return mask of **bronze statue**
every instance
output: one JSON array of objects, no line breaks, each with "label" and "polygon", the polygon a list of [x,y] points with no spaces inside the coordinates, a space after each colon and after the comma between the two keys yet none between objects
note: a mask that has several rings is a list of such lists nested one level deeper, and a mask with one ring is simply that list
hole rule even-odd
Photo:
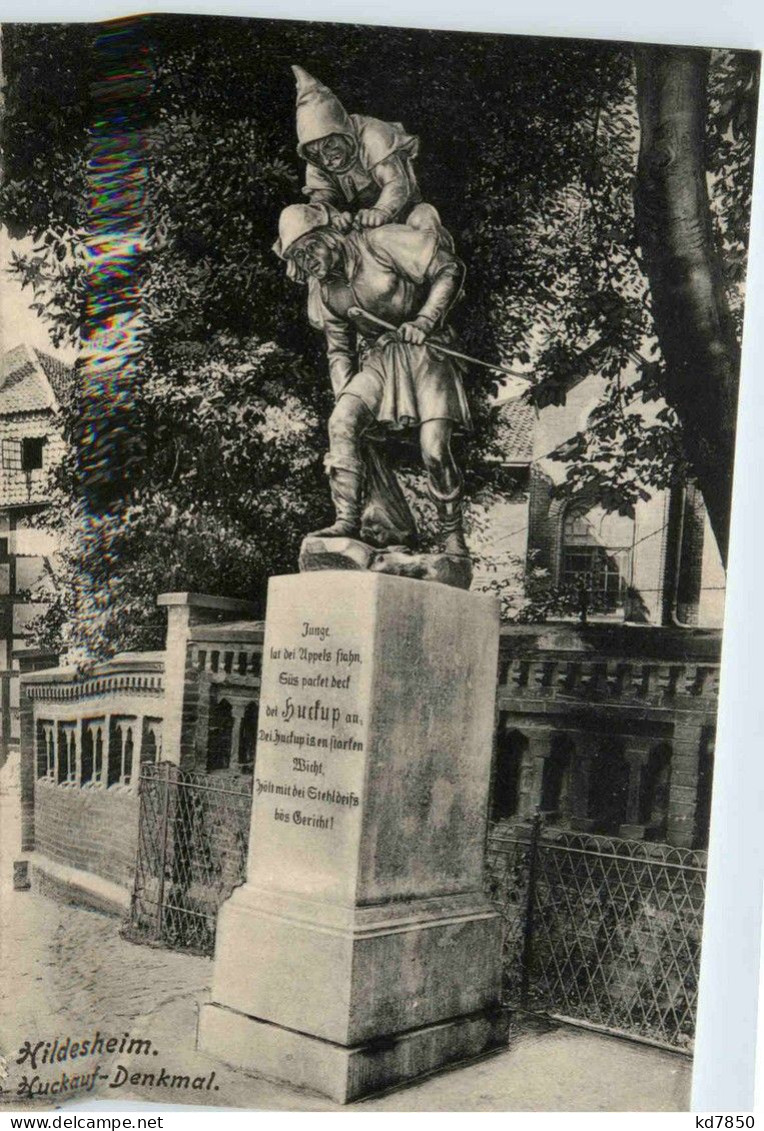
[{"label": "bronze statue", "polygon": [[[364,445],[364,440],[409,427],[417,427],[430,491],[439,513],[445,554],[467,558],[462,523],[462,481],[451,451],[451,437],[456,430],[470,431],[472,422],[461,378],[461,363],[437,349],[455,341],[446,318],[463,285],[464,266],[455,255],[451,238],[434,214],[430,228],[391,223],[342,233],[333,226],[330,208],[324,203],[290,205],[281,213],[276,251],[292,268],[291,274],[315,281],[310,311],[311,324],[324,332],[336,405],[329,422],[330,449],[326,460],[337,521],[313,537],[362,539],[378,546],[411,542],[415,528],[402,492],[375,444]],[[379,320],[395,328],[381,331]]]}]

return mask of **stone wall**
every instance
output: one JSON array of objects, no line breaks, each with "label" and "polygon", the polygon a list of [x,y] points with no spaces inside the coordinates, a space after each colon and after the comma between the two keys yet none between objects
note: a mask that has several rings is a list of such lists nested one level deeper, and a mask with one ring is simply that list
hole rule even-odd
[{"label": "stone wall", "polygon": [[107,788],[73,788],[38,778],[34,790],[36,851],[53,862],[94,874],[128,889],[132,887],[137,849],[139,804],[137,790],[131,787],[114,786]]},{"label": "stone wall", "polygon": [[528,820],[538,811],[559,827],[690,847],[703,847],[707,836],[708,806],[717,705],[720,634],[714,631],[588,624],[507,627],[502,634],[498,680],[498,717],[493,805],[495,819]]},{"label": "stone wall", "polygon": [[104,896],[104,880],[111,893],[105,901],[122,909],[127,906],[134,876],[138,839],[138,782],[142,765],[161,761],[164,697],[164,653],[124,653],[84,671],[59,667],[21,673],[21,743],[20,780],[23,852],[35,852],[33,872],[43,891],[49,883],[65,885],[67,897],[90,901],[93,895]]},{"label": "stone wall", "polygon": [[[492,812],[494,819],[525,822],[540,809],[548,823],[562,828],[702,848],[707,833],[716,713],[720,632],[607,623],[504,626],[500,646]],[[222,620],[239,609],[217,608],[221,600],[173,594],[177,640],[167,653],[122,655],[82,677],[67,669],[24,676],[21,776],[24,848],[108,878],[110,865],[103,837],[112,834],[119,884],[132,872],[135,845],[132,821],[140,762],[167,759],[186,771],[251,773],[255,761],[263,624],[253,620]],[[131,773],[117,785],[108,766],[117,728],[144,717],[135,735]],[[99,781],[93,786],[92,737],[100,732],[104,743]],[[189,623],[205,602],[216,622]],[[63,735],[76,731],[74,761],[64,748]],[[46,740],[57,768],[45,765]],[[173,694],[165,680],[169,664]],[[168,727],[168,716],[175,715],[174,731]]]},{"label": "stone wall", "polygon": [[182,768],[203,772],[226,770],[250,772],[254,761],[262,659],[263,621],[199,625],[191,629],[186,656],[183,720],[179,761]]}]

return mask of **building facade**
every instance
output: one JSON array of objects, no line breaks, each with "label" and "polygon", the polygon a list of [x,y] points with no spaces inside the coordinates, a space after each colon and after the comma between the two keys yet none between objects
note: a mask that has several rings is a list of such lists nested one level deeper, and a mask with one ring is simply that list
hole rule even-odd
[{"label": "building facade", "polygon": [[602,381],[596,375],[577,382],[568,392],[565,405],[536,410],[517,397],[502,406],[502,426],[507,433],[511,467],[527,477],[511,502],[492,509],[488,521],[489,532],[479,549],[496,560],[499,576],[506,568],[501,556],[509,552],[550,589],[573,601],[568,616],[576,618],[579,594],[588,620],[660,626],[721,628],[723,619],[725,574],[699,490],[693,484],[668,490],[652,490],[650,498],[635,505],[633,517],[606,512],[586,494],[574,499],[555,498],[554,489],[566,476],[565,462],[556,458],[584,426],[602,391]]},{"label": "building facade", "polygon": [[[28,624],[44,607],[31,598],[56,547],[48,534],[35,526],[35,518],[49,506],[49,474],[64,455],[64,442],[55,420],[60,397],[71,378],[71,371],[57,359],[45,353],[22,345],[6,352],[0,361],[0,768],[12,750],[19,748],[19,653],[29,652]],[[50,663],[50,657],[39,657],[41,663]]]}]

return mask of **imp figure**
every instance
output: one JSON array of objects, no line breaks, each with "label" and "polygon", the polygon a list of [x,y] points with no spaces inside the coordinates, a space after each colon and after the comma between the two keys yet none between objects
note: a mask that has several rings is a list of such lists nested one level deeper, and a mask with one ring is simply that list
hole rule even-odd
[{"label": "imp figure", "polygon": [[392,221],[429,225],[438,214],[429,205],[419,207],[422,199],[413,166],[419,147],[418,138],[407,134],[401,124],[347,112],[333,93],[301,67],[292,66],[297,85],[296,123],[299,154],[307,163],[304,193],[311,202],[328,206],[332,226],[345,233],[353,223],[360,228],[373,228]]}]

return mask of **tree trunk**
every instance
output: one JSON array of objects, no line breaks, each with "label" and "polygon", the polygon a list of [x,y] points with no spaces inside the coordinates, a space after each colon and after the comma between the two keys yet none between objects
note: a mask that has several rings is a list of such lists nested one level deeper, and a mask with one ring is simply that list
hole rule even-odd
[{"label": "tree trunk", "polygon": [[728,305],[719,257],[714,243],[705,164],[705,130],[709,52],[704,49],[641,46],[636,48],[637,100],[641,134],[635,194],[636,225],[650,287],[657,334],[667,369],[664,396],[682,421],[685,452],[699,483],[725,567],[727,558],[740,352]]}]

